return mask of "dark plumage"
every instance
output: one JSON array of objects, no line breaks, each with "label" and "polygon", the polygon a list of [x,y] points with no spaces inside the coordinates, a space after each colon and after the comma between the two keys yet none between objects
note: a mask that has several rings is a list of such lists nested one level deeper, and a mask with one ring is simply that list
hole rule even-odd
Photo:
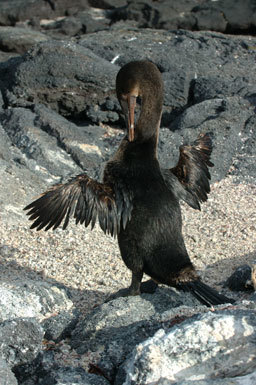
[{"label": "dark plumage", "polygon": [[[74,216],[77,223],[94,226],[97,218],[103,231],[117,237],[122,257],[126,265],[132,272],[132,282],[130,288],[130,295],[140,294],[140,286],[143,273],[149,274],[156,282],[173,286],[179,289],[192,292],[201,302],[209,306],[233,301],[201,282],[189,258],[181,232],[182,223],[179,200],[183,200],[195,209],[200,209],[200,203],[207,200],[207,195],[210,191],[209,182],[210,176],[208,168],[212,166],[210,159],[212,148],[211,140],[208,134],[200,135],[192,146],[180,146],[180,156],[176,167],[169,169],[161,169],[157,157],[157,144],[163,101],[163,84],[160,72],[153,63],[146,61],[129,62],[119,71],[116,81],[117,96],[126,119],[128,134],[122,141],[117,152],[105,167],[103,183],[96,182],[83,173],[66,183],[54,186],[25,208],[33,223],[31,228],[43,229],[56,228],[63,222],[63,229],[67,226],[70,217]],[[136,100],[141,97],[141,112],[135,126],[134,115]]]}]

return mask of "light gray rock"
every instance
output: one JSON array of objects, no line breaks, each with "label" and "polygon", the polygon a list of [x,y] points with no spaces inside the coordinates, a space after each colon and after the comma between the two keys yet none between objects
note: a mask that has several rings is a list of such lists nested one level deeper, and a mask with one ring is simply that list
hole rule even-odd
[{"label": "light gray rock", "polygon": [[1,357],[0,360],[0,378],[1,384],[6,385],[18,385],[18,383],[13,373],[6,363]]},{"label": "light gray rock", "polygon": [[246,311],[238,310],[234,312],[228,310],[221,312],[209,312],[203,315],[198,315],[167,331],[161,329],[152,337],[138,345],[134,350],[132,356],[125,362],[126,374],[125,382],[115,382],[125,385],[151,385],[158,384],[160,379],[165,379],[174,384],[183,384],[183,380],[199,381],[223,377],[227,380],[239,376],[243,376],[255,371],[256,365],[255,357],[256,353],[255,332],[256,328],[255,311]]},{"label": "light gray rock", "polygon": [[[232,378],[231,378],[225,379],[227,378],[204,380],[188,381],[176,382],[175,385],[254,385],[256,381],[256,373],[254,370],[254,372],[244,376],[239,376]],[[174,383],[170,382],[166,382],[161,380],[157,383],[160,385],[170,385]]]},{"label": "light gray rock", "polygon": [[[20,151],[21,155],[21,161],[32,171],[40,175],[42,179],[48,180],[57,181],[60,175],[67,176],[74,173],[80,173],[81,171],[80,167],[76,165],[71,156],[62,148],[58,144],[58,139],[44,131],[44,130],[41,124],[39,128],[37,122],[38,116],[29,109],[21,108],[14,108],[5,111],[1,116],[1,120],[4,127],[5,131],[12,142]],[[56,116],[56,120],[61,119],[61,117]]]},{"label": "light gray rock", "polygon": [[[69,121],[50,109],[42,105],[35,105],[33,110],[36,114],[36,126],[40,129],[44,130],[50,137],[54,137],[60,147],[66,151],[66,152],[77,166],[77,168],[74,167],[72,175],[78,174],[83,170],[90,174],[96,172],[98,177],[100,174],[99,170],[103,162],[107,160],[110,155],[113,151],[113,144],[106,129],[100,126],[96,125],[81,124],[77,125]],[[64,171],[66,167],[63,167],[60,173],[61,177],[65,177]],[[117,136],[119,133],[117,130]]]},{"label": "light gray rock", "polygon": [[0,353],[2,357],[8,364],[11,368],[18,366],[27,364],[32,362],[42,350],[43,330],[39,323],[35,319],[31,318],[15,318],[17,319],[7,320],[0,323]]},{"label": "light gray rock", "polygon": [[68,298],[67,291],[63,288],[44,281],[28,279],[22,280],[16,277],[12,280],[9,275],[4,282],[3,277],[0,283],[0,322],[5,322],[21,318],[32,319],[36,319],[42,326],[44,330],[46,338],[57,341],[62,338],[69,329],[74,326],[77,317],[74,313],[73,302]]},{"label": "light gray rock", "polygon": [[52,184],[67,181],[71,176],[80,175],[84,169],[91,177],[100,177],[104,167],[104,163],[111,155],[121,140],[122,134],[121,129],[114,132],[99,126],[86,124],[76,125],[43,105],[33,105],[30,109],[19,107],[3,110],[0,114],[0,133],[1,137],[0,146],[0,169],[2,177],[0,181],[0,200],[1,214],[9,222],[16,222],[22,219],[24,205],[30,203],[31,199],[46,189]]}]

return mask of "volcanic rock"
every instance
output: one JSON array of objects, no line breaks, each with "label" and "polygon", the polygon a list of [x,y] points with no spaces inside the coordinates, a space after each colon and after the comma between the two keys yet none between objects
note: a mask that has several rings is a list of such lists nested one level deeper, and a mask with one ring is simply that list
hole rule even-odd
[{"label": "volcanic rock", "polygon": [[42,348],[43,330],[39,323],[32,318],[17,318],[4,321],[0,323],[0,353],[2,358],[13,368],[17,366],[24,365],[30,363],[35,360]]},{"label": "volcanic rock", "polygon": [[[81,368],[64,367],[60,368],[56,368],[48,373],[43,379],[39,380],[38,385],[47,385],[51,384],[60,385],[72,385],[70,384],[79,385],[110,385],[109,381],[107,381],[104,377],[92,374],[88,374],[86,371]],[[22,385],[26,385],[26,383],[22,383]]]},{"label": "volcanic rock", "polygon": [[82,320],[77,325],[72,333],[71,345],[80,354],[91,351],[96,355],[101,355],[97,365],[113,380],[116,369],[123,361],[136,345],[155,333],[164,322],[168,325],[172,318],[179,317],[182,312],[178,306],[183,306],[187,309],[191,308],[202,309],[199,303],[189,292],[185,295],[169,287],[164,289],[158,289],[154,295],[144,294],[140,296],[120,298],[104,304],[98,307]]},{"label": "volcanic rock", "polygon": [[37,31],[34,31],[28,28],[6,27],[0,27],[0,50],[10,52],[15,52],[21,54],[26,52],[30,48],[34,45],[40,42],[49,40],[49,38],[44,34]]},{"label": "volcanic rock", "polygon": [[13,373],[5,361],[1,358],[0,359],[0,376],[1,380],[4,385],[18,385],[18,383]]},{"label": "volcanic rock", "polygon": [[86,117],[86,106],[94,104],[104,100],[108,96],[114,92],[114,82],[118,67],[99,57],[89,50],[81,46],[71,42],[57,41],[50,41],[48,42],[39,44],[33,48],[25,55],[20,63],[13,62],[13,66],[10,65],[7,88],[10,92],[4,92],[4,97],[7,103],[11,106],[31,106],[32,103],[41,103],[45,104],[62,115],[76,117]]},{"label": "volcanic rock", "polygon": [[198,315],[167,331],[161,329],[152,337],[140,344],[135,348],[131,357],[127,359],[125,365],[126,378],[121,380],[117,378],[115,384],[138,385],[157,384],[159,380],[169,379],[170,383],[181,384],[185,376],[187,380],[198,381],[223,377],[232,379],[237,376],[248,374],[255,370],[256,365],[255,360],[256,349],[255,338],[255,311],[236,311],[234,315],[233,311],[225,311]]},{"label": "volcanic rock", "polygon": [[49,1],[39,0],[36,1],[32,0],[17,0],[13,1],[5,0],[0,1],[0,25],[13,25],[20,21],[30,20],[61,16],[69,14],[70,15],[77,12],[78,10],[87,9],[88,5],[86,0],[74,0],[71,2],[68,0],[47,0]]}]

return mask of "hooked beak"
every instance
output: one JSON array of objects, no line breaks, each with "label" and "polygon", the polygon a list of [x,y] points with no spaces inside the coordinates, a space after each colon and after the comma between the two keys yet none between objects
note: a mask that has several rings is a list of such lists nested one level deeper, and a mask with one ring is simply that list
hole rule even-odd
[{"label": "hooked beak", "polygon": [[127,107],[125,112],[126,124],[128,132],[128,139],[130,142],[134,141],[134,130],[135,112],[136,100],[136,96],[132,95],[127,95],[127,99],[126,103],[127,103],[126,107]]}]

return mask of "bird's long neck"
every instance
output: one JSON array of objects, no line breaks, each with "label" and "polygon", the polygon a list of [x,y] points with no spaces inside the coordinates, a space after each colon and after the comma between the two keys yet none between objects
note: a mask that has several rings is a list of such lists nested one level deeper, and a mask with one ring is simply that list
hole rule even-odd
[{"label": "bird's long neck", "polygon": [[142,99],[141,112],[135,127],[135,142],[139,144],[144,144],[149,143],[149,149],[152,145],[154,147],[150,150],[156,155],[157,146],[158,142],[159,129],[160,125],[162,110],[162,99],[160,95],[158,99],[153,99],[148,96],[144,96]]}]

